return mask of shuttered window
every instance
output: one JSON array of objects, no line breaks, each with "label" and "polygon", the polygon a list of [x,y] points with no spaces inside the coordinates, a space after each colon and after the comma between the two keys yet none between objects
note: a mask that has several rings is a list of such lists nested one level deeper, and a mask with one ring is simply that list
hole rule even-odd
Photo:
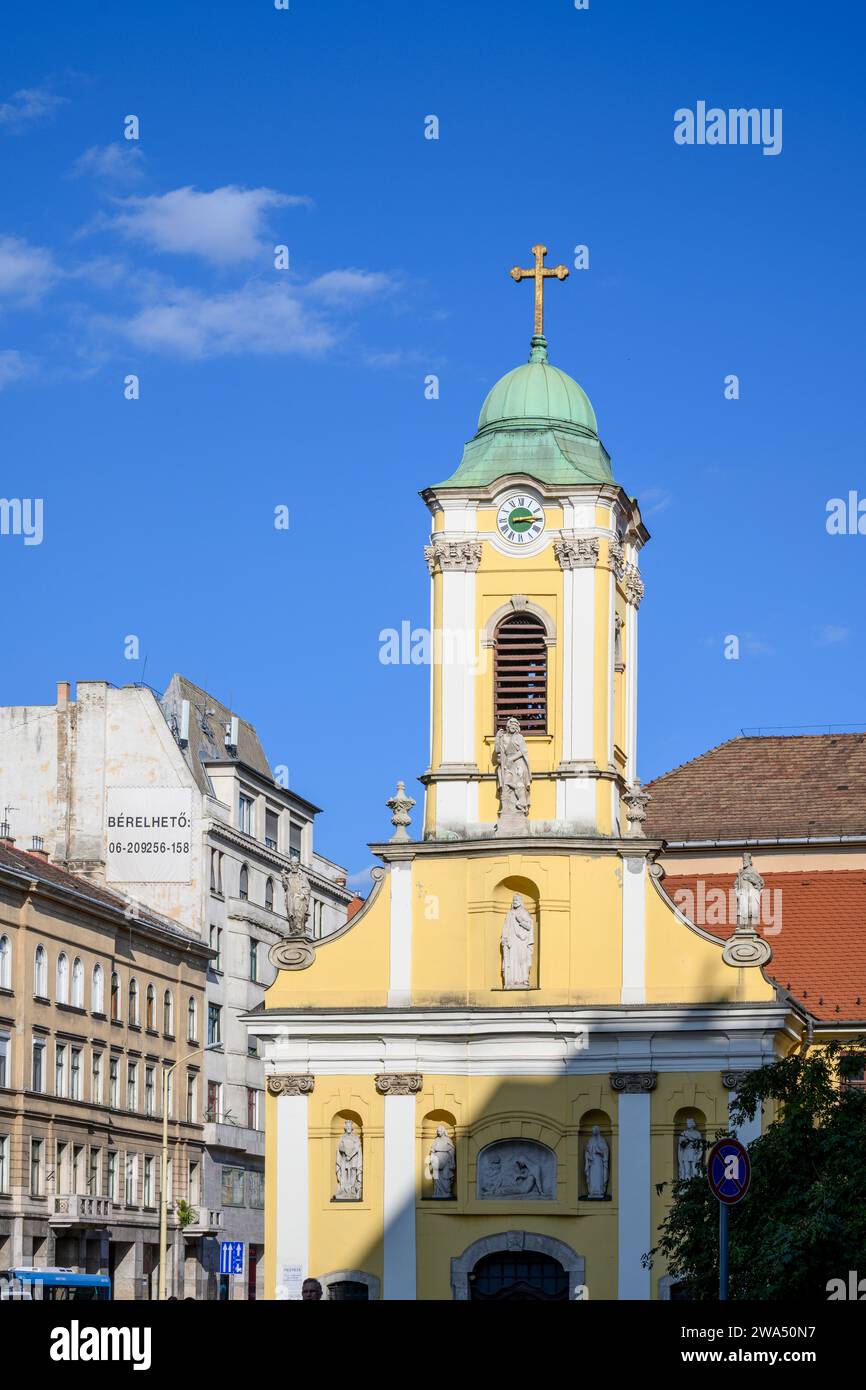
[{"label": "shuttered window", "polygon": [[494,645],[495,727],[499,728],[510,718],[516,718],[523,734],[543,734],[547,732],[547,650],[544,625],[532,614],[520,612],[504,617],[496,628]]}]

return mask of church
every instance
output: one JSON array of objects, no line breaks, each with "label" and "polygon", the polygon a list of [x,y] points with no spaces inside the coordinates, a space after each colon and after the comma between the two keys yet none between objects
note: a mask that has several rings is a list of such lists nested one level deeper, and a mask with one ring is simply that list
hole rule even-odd
[{"label": "church", "polygon": [[[662,853],[637,773],[638,616],[642,600],[641,552],[650,539],[637,502],[617,479],[589,399],[578,383],[550,360],[543,319],[546,286],[569,270],[545,266],[546,247],[535,246],[534,265],[510,273],[535,285],[535,321],[528,359],[492,386],[456,472],[421,493],[432,520],[424,557],[430,574],[432,647],[429,768],[423,773],[423,811],[400,783],[390,801],[394,836],[371,847],[380,862],[369,897],[345,925],[323,940],[292,932],[270,950],[277,977],[246,1022],[266,1063],[266,1298],[298,1299],[305,1277],[318,1278],[326,1298],[406,1300],[649,1300],[675,1297],[676,1274],[645,1260],[670,1202],[670,1183],[699,1169],[703,1141],[726,1127],[739,1076],[801,1044],[806,1018],[771,974],[773,944],[760,929],[761,876],[746,857],[725,872],[735,918],[722,933],[693,920],[666,889]],[[760,1116],[739,1134],[746,1143],[760,1131]]]}]

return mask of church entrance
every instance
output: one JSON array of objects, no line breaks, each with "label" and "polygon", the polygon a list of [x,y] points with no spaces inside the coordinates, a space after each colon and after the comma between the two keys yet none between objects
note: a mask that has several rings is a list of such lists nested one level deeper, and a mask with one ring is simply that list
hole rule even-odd
[{"label": "church entrance", "polygon": [[470,1301],[569,1301],[569,1282],[567,1273],[561,1264],[549,1255],[529,1251],[513,1252],[497,1252],[484,1257],[476,1264],[470,1277]]}]

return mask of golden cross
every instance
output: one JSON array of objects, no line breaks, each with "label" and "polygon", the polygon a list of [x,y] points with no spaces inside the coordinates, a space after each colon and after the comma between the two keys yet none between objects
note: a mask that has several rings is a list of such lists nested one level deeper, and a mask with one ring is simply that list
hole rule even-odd
[{"label": "golden cross", "polygon": [[527,278],[535,278],[535,336],[539,337],[543,336],[543,284],[546,277],[554,277],[562,281],[569,276],[569,269],[561,264],[553,268],[546,268],[543,263],[548,250],[545,246],[538,244],[531,249],[535,257],[535,267],[530,269],[522,269],[516,266],[509,271],[510,276],[517,282]]}]

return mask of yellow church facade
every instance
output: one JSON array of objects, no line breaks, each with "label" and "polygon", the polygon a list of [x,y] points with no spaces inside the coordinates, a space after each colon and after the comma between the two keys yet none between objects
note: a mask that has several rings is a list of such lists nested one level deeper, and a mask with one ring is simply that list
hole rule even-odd
[{"label": "yellow church facade", "polygon": [[[649,538],[636,502],[614,481],[590,402],[575,381],[550,363],[539,311],[528,361],[493,386],[456,474],[422,493],[433,519],[425,556],[432,586],[430,755],[418,832],[410,824],[414,803],[400,787],[390,802],[396,834],[372,847],[380,863],[369,898],[341,930],[320,941],[289,935],[270,954],[278,973],[261,1009],[246,1017],[266,1066],[266,1295],[296,1299],[307,1276],[319,1279],[327,1296],[394,1300],[649,1299],[671,1297],[672,1274],[641,1258],[655,1244],[674,1178],[698,1169],[700,1149],[689,1142],[725,1128],[739,1076],[799,1044],[801,1022],[764,973],[770,947],[744,924],[727,944],[687,919],[666,895],[657,861],[663,842],[643,835],[646,797],[637,778],[637,627],[643,592],[639,554]],[[543,291],[544,248],[535,248],[537,307]],[[759,1131],[760,1117],[740,1135],[747,1141]]]}]

